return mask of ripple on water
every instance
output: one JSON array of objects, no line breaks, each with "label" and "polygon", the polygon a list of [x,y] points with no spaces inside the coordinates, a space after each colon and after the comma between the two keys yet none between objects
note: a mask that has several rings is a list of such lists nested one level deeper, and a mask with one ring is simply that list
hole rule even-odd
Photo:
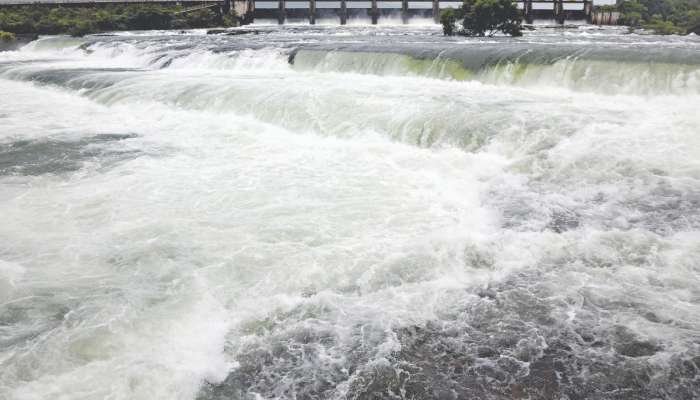
[{"label": "ripple on water", "polygon": [[57,140],[22,140],[8,143],[0,144],[0,175],[30,175],[59,174],[79,170],[85,162],[94,161],[100,162],[102,166],[107,166],[123,160],[137,156],[140,152],[136,150],[126,150],[108,146],[110,143],[138,137],[134,134],[101,134],[81,139],[61,141]]}]

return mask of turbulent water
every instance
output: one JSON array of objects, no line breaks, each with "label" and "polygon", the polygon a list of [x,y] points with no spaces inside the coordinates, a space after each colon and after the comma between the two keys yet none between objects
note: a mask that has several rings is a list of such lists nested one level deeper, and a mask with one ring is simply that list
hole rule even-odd
[{"label": "turbulent water", "polygon": [[539,29],[520,38],[445,39],[437,26],[256,26],[256,32],[239,35],[206,35],[202,32],[153,32],[81,38],[45,37],[16,52],[0,53],[0,399],[698,399],[700,390],[700,38],[629,35],[615,28]]}]

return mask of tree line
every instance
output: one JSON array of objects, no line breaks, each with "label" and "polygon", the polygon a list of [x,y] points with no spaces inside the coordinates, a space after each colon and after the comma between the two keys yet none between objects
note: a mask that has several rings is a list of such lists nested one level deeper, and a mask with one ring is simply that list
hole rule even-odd
[{"label": "tree line", "polygon": [[111,31],[132,30],[208,28],[215,26],[234,26],[238,24],[233,16],[227,15],[223,16],[218,12],[208,9],[204,9],[183,13],[183,8],[179,6],[145,5],[131,5],[69,6],[71,7],[31,5],[4,7],[0,8],[0,30],[16,34],[69,34],[75,36],[81,36],[87,34]]},{"label": "tree line", "polygon": [[[632,31],[641,28],[657,34],[700,34],[700,0],[620,0],[616,5],[597,7],[598,11],[619,11],[621,16],[617,23],[629,26]],[[444,35],[485,36],[491,36],[499,32],[511,36],[522,36],[522,14],[513,0],[465,0],[461,8],[455,9],[449,8],[442,11],[440,18]]]},{"label": "tree line", "polygon": [[700,0],[626,0],[620,2],[612,8],[621,13],[620,23],[628,26],[633,30],[641,28],[654,31],[659,34],[687,34],[691,33],[700,34]]}]

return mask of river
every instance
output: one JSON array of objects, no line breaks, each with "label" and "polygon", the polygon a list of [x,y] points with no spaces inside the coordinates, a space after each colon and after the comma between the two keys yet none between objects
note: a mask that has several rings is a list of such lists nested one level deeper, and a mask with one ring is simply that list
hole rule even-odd
[{"label": "river", "polygon": [[238,35],[206,35],[204,31],[127,33],[80,38],[44,37],[15,52],[0,53],[0,399],[570,399],[698,399],[700,391],[700,38],[628,34],[624,28],[539,28],[519,38],[444,38],[436,25],[357,26],[252,25],[254,32]]}]

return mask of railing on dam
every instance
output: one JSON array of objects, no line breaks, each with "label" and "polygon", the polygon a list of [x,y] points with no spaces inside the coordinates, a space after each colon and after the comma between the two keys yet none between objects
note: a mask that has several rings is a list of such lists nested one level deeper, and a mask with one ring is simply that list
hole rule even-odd
[{"label": "railing on dam", "polygon": [[97,5],[104,4],[184,4],[188,5],[205,4],[211,5],[216,4],[223,4],[225,0],[0,0],[0,7],[7,5],[7,6],[28,5],[40,5],[44,4],[49,5],[89,5],[93,4]]}]

